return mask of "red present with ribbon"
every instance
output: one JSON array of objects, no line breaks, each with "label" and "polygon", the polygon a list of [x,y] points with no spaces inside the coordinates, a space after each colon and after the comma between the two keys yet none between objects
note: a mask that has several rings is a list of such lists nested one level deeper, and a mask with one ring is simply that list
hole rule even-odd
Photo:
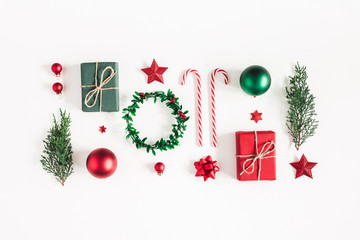
[{"label": "red present with ribbon", "polygon": [[271,131],[252,131],[250,132],[240,131],[236,133],[236,147],[237,169],[237,179],[240,181],[263,180],[276,180],[276,163],[275,132]]}]

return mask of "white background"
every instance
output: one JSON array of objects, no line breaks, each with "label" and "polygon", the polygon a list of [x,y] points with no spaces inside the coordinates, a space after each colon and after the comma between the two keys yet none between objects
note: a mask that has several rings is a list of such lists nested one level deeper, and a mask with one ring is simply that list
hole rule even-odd
[{"label": "white background", "polygon": [[[19,1],[1,0],[0,5],[0,63],[1,83],[0,94],[1,110],[0,239],[7,239],[284,239],[359,239],[360,193],[359,168],[359,108],[360,2],[355,0],[251,1],[108,1],[104,0],[70,1]],[[185,108],[189,109],[191,118],[181,146],[172,151],[160,153],[156,158],[137,148],[125,138],[125,122],[121,119],[122,113],[85,113],[81,111],[80,80],[80,63],[90,61],[119,61],[120,108],[128,107],[133,91],[173,90]],[[236,180],[235,147],[235,130],[274,130],[277,135],[277,180],[272,182],[240,182]],[[316,134],[297,152],[291,142],[285,124],[287,106],[284,88],[296,62],[307,66],[311,91],[316,97],[316,108],[320,125]],[[71,129],[75,172],[63,187],[49,174],[43,171],[39,160],[43,149],[42,142],[52,124],[52,113],[57,113],[60,107],[71,113],[72,121]],[[154,140],[166,136],[173,119],[166,107],[149,104],[140,109],[135,123],[140,131]],[[238,80],[243,68],[256,63],[267,68],[272,75],[272,85],[267,93],[255,99],[245,94],[239,86]],[[87,155],[97,147],[109,147],[118,157],[118,168],[114,175],[105,180],[96,179],[88,173],[85,165]],[[230,83],[227,87],[219,77],[216,82],[219,145],[216,149],[210,146],[209,111],[209,75],[217,66],[229,72]],[[189,77],[184,87],[179,85],[182,73],[189,68],[196,68],[203,78],[204,148],[199,148],[196,143],[195,80]],[[214,180],[205,181],[195,177],[193,162],[210,154],[218,162],[221,169]],[[313,170],[314,180],[304,177],[295,180],[295,171],[288,163],[298,160],[304,152],[309,161],[319,163]],[[165,85],[155,82],[148,86],[146,76],[140,69],[150,65],[154,57],[161,66],[169,67],[164,75]],[[64,67],[62,81],[65,88],[61,101],[52,93],[51,86],[55,80],[49,66],[55,62],[60,62]],[[152,167],[158,160],[167,164],[164,176],[158,177]],[[250,113],[256,110],[263,113],[263,120],[256,124],[251,119]],[[97,128],[103,124],[107,127],[107,133],[101,134]]]}]

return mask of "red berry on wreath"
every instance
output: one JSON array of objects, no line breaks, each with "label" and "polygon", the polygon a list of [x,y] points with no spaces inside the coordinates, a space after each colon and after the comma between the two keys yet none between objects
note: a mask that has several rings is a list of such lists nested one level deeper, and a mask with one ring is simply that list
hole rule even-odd
[{"label": "red berry on wreath", "polygon": [[171,100],[171,103],[175,103],[175,99],[173,97]]},{"label": "red berry on wreath", "polygon": [[57,82],[53,84],[52,87],[53,91],[58,95],[61,94],[63,89],[63,85],[61,83]]},{"label": "red berry on wreath", "polygon": [[51,69],[54,73],[56,76],[56,77],[60,77],[60,74],[62,70],[62,65],[59,63],[54,63],[51,67]]},{"label": "red berry on wreath", "polygon": [[163,173],[165,169],[165,165],[161,162],[159,162],[155,164],[154,168],[158,175],[161,176]]},{"label": "red berry on wreath", "polygon": [[181,110],[179,113],[180,116],[183,116],[183,112]]},{"label": "red berry on wreath", "polygon": [[182,117],[183,120],[186,120],[187,117],[184,115]]}]

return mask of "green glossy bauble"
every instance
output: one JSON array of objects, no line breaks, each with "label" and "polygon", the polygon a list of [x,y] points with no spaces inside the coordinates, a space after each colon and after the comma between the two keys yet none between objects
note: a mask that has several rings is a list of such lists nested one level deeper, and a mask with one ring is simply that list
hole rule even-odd
[{"label": "green glossy bauble", "polygon": [[271,77],[269,73],[264,67],[256,65],[254,65],[245,69],[242,73],[240,77],[240,85],[243,90],[248,94],[254,96],[258,96],[263,94],[270,88],[271,82]]}]

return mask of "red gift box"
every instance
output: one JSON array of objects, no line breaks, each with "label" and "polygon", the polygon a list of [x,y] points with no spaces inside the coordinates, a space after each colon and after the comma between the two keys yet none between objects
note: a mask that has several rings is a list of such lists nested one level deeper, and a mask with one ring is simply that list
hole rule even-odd
[{"label": "red gift box", "polygon": [[240,131],[236,133],[236,147],[237,169],[237,179],[240,181],[263,180],[276,180],[276,160],[275,137],[275,132],[271,131],[252,131],[250,132]]}]

